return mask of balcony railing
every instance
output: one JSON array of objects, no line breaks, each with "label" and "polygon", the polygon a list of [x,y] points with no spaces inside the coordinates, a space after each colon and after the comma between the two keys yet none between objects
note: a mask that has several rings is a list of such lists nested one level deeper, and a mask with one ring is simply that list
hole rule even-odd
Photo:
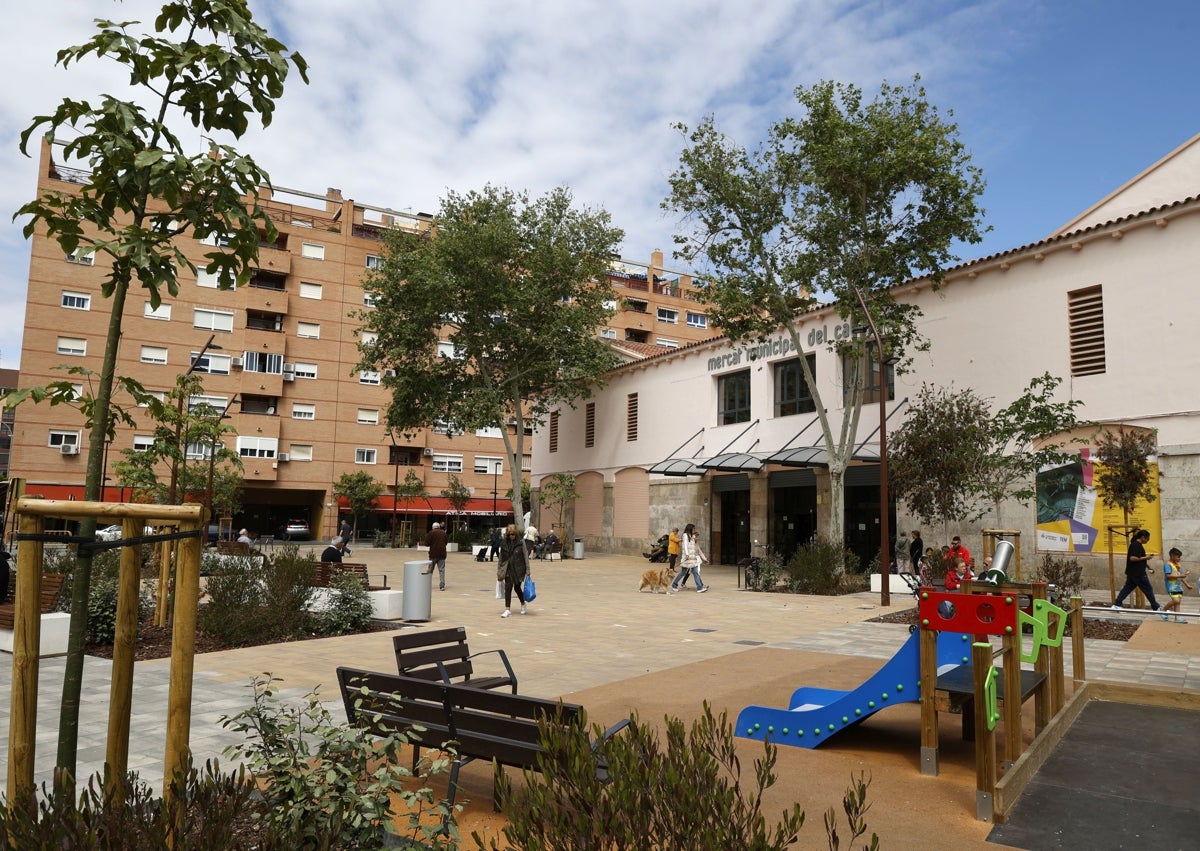
[{"label": "balcony railing", "polygon": [[91,179],[91,172],[86,170],[57,165],[52,163],[49,170],[49,178],[57,180],[84,185],[89,184]]}]

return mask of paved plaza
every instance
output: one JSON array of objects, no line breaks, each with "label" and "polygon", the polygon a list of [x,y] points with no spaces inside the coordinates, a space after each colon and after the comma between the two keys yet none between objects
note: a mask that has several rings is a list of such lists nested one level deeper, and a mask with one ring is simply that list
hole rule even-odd
[{"label": "paved plaza", "polygon": [[[477,562],[466,554],[449,555],[446,591],[432,591],[432,619],[427,623],[401,625],[404,630],[465,625],[474,650],[504,648],[518,674],[521,693],[556,698],[618,685],[626,715],[643,694],[647,705],[655,705],[656,682],[666,687],[693,669],[715,677],[736,678],[741,688],[751,688],[760,672],[737,663],[700,666],[756,648],[807,653],[840,667],[889,658],[908,636],[907,626],[866,622],[881,613],[877,593],[832,598],[739,591],[734,567],[707,566],[703,573],[712,590],[702,595],[690,589],[668,596],[635,590],[648,562],[638,557],[591,555],[582,560],[533,563],[539,595],[526,614],[502,619],[503,601],[496,599],[495,563]],[[250,678],[268,672],[279,679],[283,695],[299,697],[316,688],[341,719],[335,672],[339,664],[384,671],[395,670],[389,633],[376,633],[208,653],[196,656],[191,741],[197,762],[218,756],[237,739],[219,720],[248,706]],[[1158,630],[1179,643],[1171,652],[1138,648],[1138,642],[1087,641],[1088,677],[1200,690],[1200,621],[1186,625],[1164,624],[1154,617],[1145,630]],[[137,663],[129,765],[155,787],[161,782],[169,659]],[[107,660],[87,658],[81,718],[80,777],[101,769],[104,753],[111,666]],[[55,754],[63,659],[43,659],[40,671],[36,765],[38,783],[50,777]],[[372,573],[388,573],[391,586],[402,587],[403,561],[421,558],[416,550],[377,550],[359,545],[350,560],[366,562]],[[11,679],[11,663],[0,658],[0,690],[6,693]],[[7,754],[8,701],[3,701],[0,731]],[[893,594],[893,610],[912,606],[911,595]],[[1197,611],[1197,598],[1190,597],[1184,610]],[[777,698],[763,697],[761,702],[775,706]]]}]

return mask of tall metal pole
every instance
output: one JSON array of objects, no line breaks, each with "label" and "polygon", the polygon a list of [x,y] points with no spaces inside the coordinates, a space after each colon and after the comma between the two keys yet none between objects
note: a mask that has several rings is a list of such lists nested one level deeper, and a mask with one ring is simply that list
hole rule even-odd
[{"label": "tall metal pole", "polygon": [[874,338],[877,350],[879,369],[879,383],[878,390],[879,402],[880,464],[879,470],[880,482],[880,520],[881,542],[880,546],[881,580],[880,604],[883,608],[890,606],[890,569],[892,557],[892,548],[890,540],[890,499],[888,479],[887,446],[886,424],[887,420],[886,370],[886,357],[882,340],[877,327],[871,316],[861,291],[855,286],[855,293]]}]

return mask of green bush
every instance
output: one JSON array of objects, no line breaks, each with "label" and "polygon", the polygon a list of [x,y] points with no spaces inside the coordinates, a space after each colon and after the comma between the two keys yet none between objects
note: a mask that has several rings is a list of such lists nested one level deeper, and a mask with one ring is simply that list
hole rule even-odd
[{"label": "green bush", "polygon": [[322,632],[331,635],[341,635],[362,632],[370,628],[372,620],[372,605],[368,591],[364,589],[358,577],[344,573],[335,577],[331,585],[329,605],[321,614]]},{"label": "green bush", "polygon": [[315,593],[313,585],[317,565],[310,554],[301,554],[298,545],[287,543],[263,569],[261,573],[263,593],[264,617],[272,634],[278,639],[284,640],[296,637],[310,630],[314,619],[309,610]]},{"label": "green bush", "polygon": [[78,849],[176,849],[180,851],[248,848],[283,849],[283,843],[246,845],[234,843],[234,829],[250,819],[255,806],[255,790],[242,771],[223,775],[215,762],[209,762],[201,773],[189,764],[172,782],[171,808],[133,773],[122,780],[118,796],[110,794],[101,774],[92,775],[76,800],[68,787],[56,793],[43,783],[34,808],[0,805],[0,848],[27,849],[73,848]]},{"label": "green bush", "polygon": [[1083,568],[1078,559],[1055,556],[1051,553],[1046,553],[1037,568],[1034,580],[1047,583],[1055,586],[1055,597],[1061,600],[1066,600],[1082,591],[1082,574]]},{"label": "green bush", "polygon": [[[602,848],[608,851],[746,849],[765,851],[790,848],[796,842],[806,816],[798,802],[782,812],[778,820],[770,823],[761,805],[764,792],[776,784],[777,747],[765,741],[762,756],[754,760],[752,778],[743,777],[732,728],[726,712],[715,718],[707,701],[702,716],[688,730],[679,718],[665,718],[665,742],[650,725],[642,725],[635,714],[628,729],[592,748],[586,724],[577,727],[541,726],[542,744],[546,751],[536,770],[525,770],[520,790],[505,776],[496,781],[503,812],[510,823],[502,829],[507,845],[472,834],[478,849],[518,848],[527,851],[572,848]],[[851,842],[865,832],[866,784],[861,779],[851,786],[844,803],[850,822]],[[827,815],[827,840],[836,849],[836,816]],[[596,778],[597,758],[607,765],[607,779]]]},{"label": "green bush", "polygon": [[[253,706],[235,715],[222,717],[222,725],[245,735],[247,741],[226,750],[246,761],[262,793],[261,823],[267,836],[306,849],[379,848],[382,831],[395,829],[392,820],[406,813],[406,837],[424,847],[456,848],[458,837],[455,815],[462,807],[450,808],[436,801],[427,779],[434,774],[444,772],[450,763],[447,754],[428,750],[413,772],[406,768],[408,736],[402,733],[372,738],[347,725],[335,723],[315,691],[308,694],[300,705],[277,698],[270,676],[252,678]],[[404,812],[397,812],[397,803],[404,807]]]},{"label": "green bush", "polygon": [[843,577],[858,574],[860,561],[854,552],[841,544],[819,538],[799,548],[793,555],[786,566],[789,588],[793,593],[832,595],[843,593],[844,581]]},{"label": "green bush", "polygon": [[473,541],[473,537],[469,526],[461,525],[455,530],[452,541],[456,543],[460,551],[470,552]]},{"label": "green bush", "polygon": [[377,529],[374,533],[373,546],[377,548],[387,548],[391,546],[391,534],[389,530],[383,529]]},{"label": "green bush", "polygon": [[751,590],[771,591],[776,588],[785,571],[784,563],[778,555],[771,553],[760,559],[757,571],[747,568],[745,575],[746,587]]},{"label": "green bush", "polygon": [[263,567],[257,559],[227,557],[219,571],[208,577],[206,589],[210,602],[200,608],[199,627],[228,646],[245,646],[291,639],[311,631],[314,620],[308,608],[314,593],[312,585],[316,565],[310,557],[301,555],[297,544],[285,544],[275,558]]},{"label": "green bush", "polygon": [[[119,581],[115,576],[103,575],[93,578],[88,604],[88,642],[93,644],[110,645],[114,644],[119,591]],[[139,623],[147,614],[153,598],[145,584],[139,584],[137,610]]]}]

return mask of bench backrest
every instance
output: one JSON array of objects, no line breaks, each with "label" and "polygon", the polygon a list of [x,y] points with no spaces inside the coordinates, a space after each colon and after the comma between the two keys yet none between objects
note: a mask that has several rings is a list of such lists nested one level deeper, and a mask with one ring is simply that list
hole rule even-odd
[{"label": "bench backrest", "polygon": [[370,590],[369,580],[366,563],[351,563],[321,562],[316,565],[313,581],[313,587],[329,587],[334,577],[339,573],[347,573],[357,577],[365,590]]},{"label": "bench backrest", "polygon": [[453,681],[470,679],[474,672],[464,626],[448,628],[402,632],[392,638],[398,675],[429,680],[441,680],[442,676],[438,668],[439,661],[444,666],[447,674]]},{"label": "bench backrest", "polygon": [[[41,579],[39,597],[39,614],[48,614],[54,612],[57,606],[64,582],[65,576],[59,573],[43,573]],[[13,629],[15,620],[15,603],[3,603],[0,607],[0,628],[7,629]]]}]

